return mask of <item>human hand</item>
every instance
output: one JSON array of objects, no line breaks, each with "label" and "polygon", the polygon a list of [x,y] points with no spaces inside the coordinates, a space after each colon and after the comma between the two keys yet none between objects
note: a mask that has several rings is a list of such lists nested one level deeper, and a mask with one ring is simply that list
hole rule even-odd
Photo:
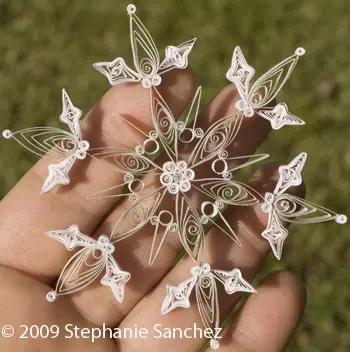
[{"label": "human hand", "polygon": [[[59,297],[55,303],[46,302],[45,296],[54,284],[71,254],[59,243],[44,236],[44,231],[67,228],[72,224],[78,224],[82,232],[90,234],[95,238],[109,233],[127,206],[124,201],[114,207],[114,199],[108,198],[97,201],[87,201],[86,196],[97,190],[109,188],[121,182],[121,176],[92,159],[82,161],[71,170],[71,184],[43,196],[39,194],[47,170],[48,160],[44,159],[38,162],[8,194],[0,204],[0,283],[0,328],[11,324],[15,329],[15,336],[6,338],[2,336],[0,340],[0,351],[107,351],[178,351],[189,352],[202,350],[206,339],[155,338],[154,324],[161,324],[162,328],[187,328],[196,323],[198,327],[203,327],[195,303],[188,309],[178,309],[165,316],[160,315],[160,307],[165,294],[165,285],[179,282],[186,278],[194,262],[186,256],[170,270],[172,264],[181,249],[176,236],[168,237],[152,267],[148,266],[148,255],[152,244],[154,229],[146,227],[130,238],[116,244],[115,254],[121,267],[132,274],[131,280],[127,283],[124,301],[121,305],[115,300],[109,288],[102,286],[97,282],[72,295]],[[281,351],[288,343],[302,315],[306,299],[304,287],[300,280],[288,273],[272,273],[257,288],[257,293],[250,296],[222,335],[220,351]],[[225,216],[244,246],[239,247],[213,227],[207,235],[206,261],[216,268],[240,268],[245,278],[250,281],[258,270],[260,263],[269,250],[269,244],[259,235],[266,226],[267,216],[259,207],[239,207],[225,211]],[[146,130],[152,129],[152,124],[148,90],[139,85],[129,84],[117,86],[109,90],[87,115],[82,123],[82,133],[91,145],[116,147],[120,142],[115,133],[120,127],[119,115],[129,116],[135,124]],[[173,71],[164,76],[163,82],[159,89],[176,117],[180,115],[191,99],[196,89],[192,72],[188,69],[183,71]],[[245,119],[231,151],[235,155],[251,155],[269,133],[269,123],[259,116]],[[90,329],[103,326],[124,328],[146,328],[149,333],[149,338],[97,339],[93,344],[89,338],[64,338],[66,324]],[[204,128],[210,125],[217,119],[233,112],[237,96],[234,86],[230,85],[224,88],[205,109],[198,121]],[[277,165],[267,165],[259,170],[250,181],[250,185],[261,193],[272,191],[277,180]],[[20,339],[19,334],[24,331],[19,325],[58,326],[61,332],[57,338],[37,339]],[[225,317],[237,303],[241,295],[220,295],[221,316]],[[124,143],[133,145],[126,134]],[[297,193],[303,193],[303,188],[293,189]]]}]

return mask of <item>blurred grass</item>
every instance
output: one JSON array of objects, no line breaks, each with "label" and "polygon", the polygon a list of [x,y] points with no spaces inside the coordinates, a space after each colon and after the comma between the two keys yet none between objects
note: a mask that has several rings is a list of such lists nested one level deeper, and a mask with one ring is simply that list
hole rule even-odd
[{"label": "blurred grass", "polygon": [[[199,83],[204,85],[204,102],[208,102],[226,82],[225,73],[230,63],[233,46],[240,45],[250,63],[260,74],[293,52],[297,46],[303,46],[308,50],[278,98],[287,102],[291,111],[307,121],[305,128],[286,128],[272,134],[262,148],[276,160],[287,162],[299,152],[307,151],[309,156],[304,175],[308,188],[308,199],[349,215],[350,184],[348,180],[350,165],[350,127],[348,110],[350,99],[350,45],[349,36],[350,4],[348,0],[312,0],[307,1],[283,0],[222,0],[200,1],[171,0],[163,1],[135,1],[139,16],[143,19],[156,42],[161,53],[168,44],[178,44],[196,35],[199,39],[189,60],[198,75]],[[75,104],[86,112],[108,87],[108,82],[91,67],[92,63],[121,56],[131,63],[131,53],[126,9],[127,1],[105,0],[63,0],[59,1],[39,0],[0,0],[0,98],[1,129],[9,128],[14,130],[32,126],[57,125],[61,106],[61,87],[66,88]],[[285,247],[285,255],[280,263],[269,257],[260,276],[272,270],[287,269],[302,277],[307,286],[309,297],[306,312],[301,325],[289,347],[288,351],[350,351],[350,277],[349,273],[350,241],[348,226],[327,223],[307,226],[293,226]],[[0,191],[3,196],[32,165],[35,159],[14,143],[2,142],[0,146]]]}]

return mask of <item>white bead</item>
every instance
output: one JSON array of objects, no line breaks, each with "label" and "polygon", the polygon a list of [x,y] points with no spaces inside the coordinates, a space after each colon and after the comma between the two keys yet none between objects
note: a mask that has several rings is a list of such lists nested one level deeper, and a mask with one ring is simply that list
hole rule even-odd
[{"label": "white bead", "polygon": [[7,129],[8,130],[4,130],[2,134],[4,138],[9,139],[12,137],[12,133],[11,131]]},{"label": "white bead", "polygon": [[128,14],[132,14],[136,13],[136,6],[132,4],[130,4],[127,6],[127,10]]},{"label": "white bead", "polygon": [[304,48],[300,47],[295,50],[295,54],[299,56],[303,56],[305,54],[306,50]]},{"label": "white bead", "polygon": [[338,214],[335,220],[338,224],[345,224],[347,221],[347,216],[343,214],[339,214],[339,216]]},{"label": "white bead", "polygon": [[211,339],[210,342],[210,347],[214,350],[218,350],[220,346],[220,343],[215,339]]},{"label": "white bead", "polygon": [[51,291],[46,295],[46,299],[50,302],[54,302],[55,301],[57,296],[55,291]]}]

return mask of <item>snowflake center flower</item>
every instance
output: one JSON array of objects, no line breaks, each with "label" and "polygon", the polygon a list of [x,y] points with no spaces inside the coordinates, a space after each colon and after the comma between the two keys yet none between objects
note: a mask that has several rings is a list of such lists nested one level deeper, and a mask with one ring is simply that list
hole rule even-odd
[{"label": "snowflake center flower", "polygon": [[162,185],[167,186],[169,193],[173,194],[177,194],[179,191],[184,192],[188,192],[191,187],[191,181],[194,179],[195,175],[194,171],[188,167],[188,164],[184,161],[172,162],[174,161],[170,161],[163,164],[163,172],[160,177],[160,181]]}]

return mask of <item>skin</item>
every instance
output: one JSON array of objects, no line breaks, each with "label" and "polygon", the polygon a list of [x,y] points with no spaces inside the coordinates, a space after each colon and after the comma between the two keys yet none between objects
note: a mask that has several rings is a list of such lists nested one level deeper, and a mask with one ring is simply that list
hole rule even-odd
[{"label": "skin", "polygon": [[[165,288],[166,284],[176,284],[190,277],[190,268],[194,265],[192,260],[186,256],[171,268],[172,263],[181,249],[176,236],[169,235],[152,267],[147,264],[154,231],[153,227],[145,227],[140,233],[116,244],[115,256],[121,268],[130,272],[133,278],[126,285],[124,303],[120,304],[115,300],[109,288],[101,286],[97,281],[82,291],[68,296],[60,296],[55,303],[46,302],[45,296],[55,284],[61,270],[72,253],[67,251],[62,244],[43,235],[44,231],[67,228],[72,224],[77,224],[82,232],[95,238],[110,233],[128,203],[122,202],[114,207],[114,199],[86,201],[86,195],[114,186],[122,181],[122,176],[104,167],[97,161],[87,158],[74,166],[70,174],[71,184],[40,197],[40,189],[47,172],[48,159],[40,160],[7,195],[0,203],[0,327],[10,324],[14,326],[16,332],[13,338],[0,337],[0,351],[107,351],[179,351],[188,352],[203,350],[206,339],[155,339],[151,336],[146,339],[99,339],[93,343],[88,339],[66,339],[61,335],[54,339],[19,339],[20,325],[58,325],[63,332],[67,323],[89,328],[103,326],[124,328],[137,326],[152,331],[154,324],[160,324],[164,327],[190,327],[194,322],[203,327],[195,303],[188,309],[177,309],[164,316],[160,315],[160,307],[166,293]],[[257,288],[258,293],[250,295],[221,336],[221,351],[282,351],[288,343],[302,316],[306,301],[306,293],[302,282],[292,274],[285,272],[271,273]],[[205,259],[214,268],[229,270],[235,267],[240,268],[245,279],[252,280],[265,256],[269,253],[269,243],[259,235],[267,224],[267,217],[259,207],[238,207],[227,211],[225,216],[244,246],[239,247],[231,239],[212,228],[207,236]],[[118,115],[127,116],[145,131],[152,129],[149,92],[138,84],[123,84],[110,89],[82,120],[82,133],[92,146],[119,146],[122,140],[124,146],[133,147],[135,142],[127,136],[117,136],[120,129]],[[197,86],[191,69],[172,71],[165,75],[159,90],[177,118],[190,102]],[[245,119],[230,155],[251,155],[268,135],[270,128],[268,122],[257,116]],[[238,99],[234,86],[230,85],[222,89],[201,114],[198,120],[200,125],[205,128],[218,119],[235,111],[234,101]],[[267,164],[257,171],[250,181],[250,185],[260,192],[272,191],[277,181],[277,165]],[[230,295],[220,293],[221,317],[226,317],[242,296],[238,294]],[[292,190],[301,197],[305,191],[302,186]],[[152,182],[145,177],[146,187],[152,188]],[[205,177],[205,167],[200,174]]]}]

